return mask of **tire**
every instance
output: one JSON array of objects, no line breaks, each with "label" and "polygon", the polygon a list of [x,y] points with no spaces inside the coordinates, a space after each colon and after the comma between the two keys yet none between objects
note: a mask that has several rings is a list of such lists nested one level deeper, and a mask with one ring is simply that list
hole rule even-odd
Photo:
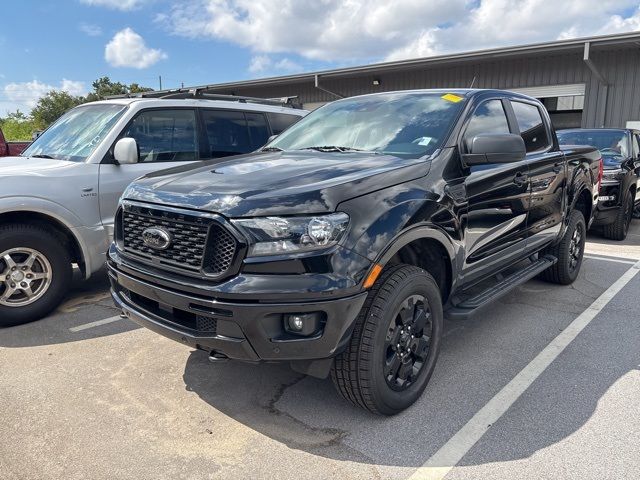
[{"label": "tire", "polygon": [[633,216],[634,204],[634,199],[632,198],[631,191],[627,191],[624,196],[619,210],[618,211],[615,222],[612,223],[603,227],[603,234],[605,238],[613,240],[621,241],[626,239]]},{"label": "tire", "polygon": [[554,283],[564,285],[568,285],[574,282],[579,273],[583,259],[586,236],[586,226],[584,216],[579,210],[573,210],[570,215],[568,225],[565,233],[561,241],[557,244],[545,250],[543,253],[555,256],[558,260],[553,266],[541,273],[541,279]]},{"label": "tire", "polygon": [[[27,224],[8,224],[0,227],[0,290],[0,327],[22,324],[42,318],[58,306],[70,286],[72,275],[71,259],[68,251],[57,236],[44,226]],[[21,288],[25,285],[29,288],[28,293]]]},{"label": "tire", "polygon": [[[396,265],[385,269],[370,291],[363,307],[356,320],[353,334],[345,351],[335,358],[331,372],[333,382],[340,394],[353,404],[380,415],[394,415],[412,405],[422,394],[433,372],[439,351],[443,326],[443,319],[441,293],[433,277],[420,268],[407,265]],[[410,335],[412,324],[414,335]]]}]

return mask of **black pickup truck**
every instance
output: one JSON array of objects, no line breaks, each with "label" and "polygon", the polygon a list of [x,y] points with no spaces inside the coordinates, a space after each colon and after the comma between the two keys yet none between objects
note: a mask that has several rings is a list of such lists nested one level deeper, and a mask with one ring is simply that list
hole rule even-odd
[{"label": "black pickup truck", "polygon": [[498,90],[422,90],[374,94],[340,100],[318,109],[254,154],[152,174],[137,180],[125,191],[117,214],[115,240],[107,256],[113,301],[133,321],[179,342],[209,352],[211,360],[288,361],[295,370],[319,377],[331,376],[339,392],[350,402],[376,413],[390,415],[409,407],[420,396],[433,372],[441,342],[443,317],[466,318],[536,274],[553,283],[570,284],[578,275],[602,173],[602,162],[598,150],[584,146],[561,150],[543,105],[529,97]]},{"label": "black pickup truck", "polygon": [[598,204],[594,214],[594,221],[592,226],[600,229],[606,238],[621,241],[626,239],[634,212],[640,212],[640,196],[638,192],[640,185],[640,131],[628,129],[568,129],[557,132],[560,145],[589,145],[598,148],[603,157],[604,165],[604,172],[600,188]]}]

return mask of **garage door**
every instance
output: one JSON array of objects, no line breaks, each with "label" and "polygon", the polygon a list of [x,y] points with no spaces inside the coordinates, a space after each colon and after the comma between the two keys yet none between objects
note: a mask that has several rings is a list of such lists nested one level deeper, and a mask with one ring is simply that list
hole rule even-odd
[{"label": "garage door", "polygon": [[563,97],[576,96],[583,96],[585,93],[585,83],[581,83],[577,84],[571,84],[547,86],[519,88],[511,88],[508,90],[527,95],[531,97],[538,98]]}]

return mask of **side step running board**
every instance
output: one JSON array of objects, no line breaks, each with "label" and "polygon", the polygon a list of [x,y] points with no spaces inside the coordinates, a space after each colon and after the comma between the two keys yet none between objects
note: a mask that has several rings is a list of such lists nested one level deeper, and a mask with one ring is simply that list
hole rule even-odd
[{"label": "side step running board", "polygon": [[553,265],[557,262],[557,258],[550,255],[546,255],[534,261],[524,268],[515,272],[507,277],[505,277],[482,292],[470,298],[465,299],[447,309],[444,313],[446,318],[455,319],[465,319],[472,315],[485,306],[493,302],[506,294],[514,288],[524,283]]}]

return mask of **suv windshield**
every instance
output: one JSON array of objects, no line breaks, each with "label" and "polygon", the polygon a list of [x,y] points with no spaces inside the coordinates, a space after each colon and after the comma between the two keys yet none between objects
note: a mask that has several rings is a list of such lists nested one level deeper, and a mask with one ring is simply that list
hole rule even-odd
[{"label": "suv windshield", "polygon": [[92,153],[122,114],[126,108],[126,105],[108,104],[78,106],[65,114],[52,125],[27,148],[20,156],[50,158],[78,162],[83,162]]},{"label": "suv windshield", "polygon": [[558,140],[561,145],[587,145],[595,147],[604,155],[614,155],[626,157],[630,155],[626,132],[621,130],[566,130],[557,132]]},{"label": "suv windshield", "polygon": [[434,93],[400,93],[379,94],[340,100],[326,105],[312,113],[291,127],[264,148],[270,149],[293,150],[313,149],[320,151],[342,152],[359,151],[375,152],[411,158],[429,155],[441,146],[463,106],[463,98],[452,94]]}]

